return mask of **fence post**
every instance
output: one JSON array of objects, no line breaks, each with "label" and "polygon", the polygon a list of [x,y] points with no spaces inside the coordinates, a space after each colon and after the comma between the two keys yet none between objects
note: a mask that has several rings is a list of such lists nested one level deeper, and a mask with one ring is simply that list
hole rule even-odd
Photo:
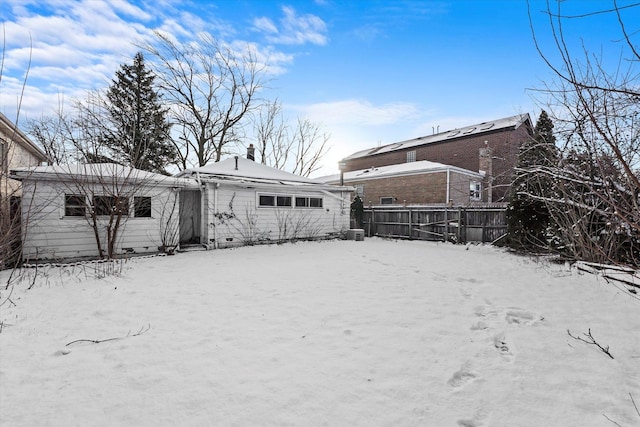
[{"label": "fence post", "polygon": [[444,231],[443,236],[444,242],[447,242],[448,240],[449,228],[448,211],[447,207],[445,207],[444,216]]},{"label": "fence post", "polygon": [[373,236],[376,234],[375,219],[375,211],[373,207],[371,207],[371,218],[370,222],[371,228],[371,236]]},{"label": "fence post", "polygon": [[458,206],[458,225],[456,235],[456,241],[459,245],[461,243],[462,231],[462,208]]},{"label": "fence post", "polygon": [[409,208],[408,213],[409,217],[408,220],[408,236],[409,240],[412,240],[412,210],[413,209]]}]

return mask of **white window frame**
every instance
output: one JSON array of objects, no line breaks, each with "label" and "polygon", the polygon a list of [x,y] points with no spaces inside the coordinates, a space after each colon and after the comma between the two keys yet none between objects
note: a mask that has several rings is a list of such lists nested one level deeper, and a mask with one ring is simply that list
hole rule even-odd
[{"label": "white window frame", "polygon": [[[256,204],[258,208],[293,208],[294,198],[291,194],[273,193],[262,193],[258,192],[256,198],[257,196]],[[273,205],[261,204],[261,197],[273,197]],[[289,205],[279,205],[280,199],[286,199],[289,198]]]},{"label": "white window frame", "polygon": [[[87,214],[89,207],[86,195],[74,193],[65,193],[64,196],[62,210],[63,208],[63,217],[72,218],[85,218]],[[82,204],[67,204],[67,197],[81,198],[84,200]],[[67,208],[72,209],[82,209],[84,213],[76,215],[67,215]]]},{"label": "white window frame", "polygon": [[[324,198],[318,196],[300,195],[296,195],[292,198],[294,198],[294,207],[297,209],[323,209],[324,205]],[[319,206],[311,206],[311,200],[319,201]],[[298,199],[305,199],[305,205],[298,205]]]},{"label": "white window frame", "polygon": [[476,181],[472,180],[471,182],[470,180],[470,200],[473,201],[481,201],[482,199],[482,182],[480,181]]}]

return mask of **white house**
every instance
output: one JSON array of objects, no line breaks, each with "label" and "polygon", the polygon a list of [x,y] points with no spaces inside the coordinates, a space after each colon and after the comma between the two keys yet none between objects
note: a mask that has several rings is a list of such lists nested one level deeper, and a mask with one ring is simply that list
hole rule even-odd
[{"label": "white house", "polygon": [[176,177],[190,177],[200,184],[199,188],[180,192],[180,244],[199,243],[211,248],[220,248],[265,242],[277,242],[302,239],[338,236],[349,228],[351,187],[334,186],[272,168],[241,157],[233,157],[223,161],[180,172]]},{"label": "white house", "polygon": [[178,246],[178,221],[180,217],[179,195],[181,190],[197,185],[192,180],[165,176],[113,164],[89,164],[85,165],[43,166],[31,168],[20,168],[12,170],[12,178],[22,181],[22,245],[24,261],[70,259],[90,257],[95,258],[109,253],[113,255],[154,253],[164,249],[170,250]]}]

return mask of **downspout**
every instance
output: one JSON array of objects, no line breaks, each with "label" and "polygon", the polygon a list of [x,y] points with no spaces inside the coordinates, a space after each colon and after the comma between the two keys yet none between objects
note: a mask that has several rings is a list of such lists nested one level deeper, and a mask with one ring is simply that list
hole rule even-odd
[{"label": "downspout", "polygon": [[[201,194],[200,215],[201,215],[200,222],[200,244],[207,244],[205,239],[202,238],[204,233],[208,237],[208,229],[204,227],[206,226],[205,215],[205,200],[209,200],[206,196],[207,188],[207,184],[202,182],[201,187]],[[207,232],[204,231],[207,230]]]},{"label": "downspout", "polygon": [[447,204],[448,205],[450,201],[450,168],[447,168],[446,190],[446,197],[445,204]]},{"label": "downspout", "polygon": [[[219,183],[215,183],[214,188],[214,209],[217,214],[218,212],[218,189],[220,184]],[[218,250],[219,246],[217,235],[217,226],[214,220],[214,248]]]},{"label": "downspout", "polygon": [[205,229],[203,226],[205,224],[204,217],[204,205],[205,199],[206,183],[203,183],[198,170],[196,170],[195,173],[197,183],[201,194],[200,213],[200,234],[199,238],[200,244],[203,244],[202,234]]}]

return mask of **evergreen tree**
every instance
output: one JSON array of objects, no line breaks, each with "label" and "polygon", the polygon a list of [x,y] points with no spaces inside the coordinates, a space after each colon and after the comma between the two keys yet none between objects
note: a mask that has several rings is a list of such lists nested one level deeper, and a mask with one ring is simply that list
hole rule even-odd
[{"label": "evergreen tree", "polygon": [[106,94],[107,99],[106,107],[112,129],[104,138],[104,143],[112,152],[111,158],[122,164],[140,169],[158,173],[167,174],[166,166],[176,161],[177,151],[169,136],[170,125],[166,117],[167,110],[162,107],[159,96],[154,87],[154,81],[155,77],[151,71],[146,68],[142,53],[136,53],[132,65],[123,64],[120,70],[116,71],[116,76]]},{"label": "evergreen tree", "polygon": [[547,203],[539,198],[550,197],[553,193],[554,184],[552,174],[546,173],[558,162],[558,155],[553,132],[554,124],[544,109],[540,115],[535,127],[532,138],[524,143],[520,148],[515,178],[511,186],[510,200],[507,210],[508,244],[516,249],[531,250],[549,247],[550,215]]},{"label": "evergreen tree", "polygon": [[362,228],[363,226],[364,205],[362,199],[357,194],[351,204],[351,218],[355,220],[357,228]]}]

